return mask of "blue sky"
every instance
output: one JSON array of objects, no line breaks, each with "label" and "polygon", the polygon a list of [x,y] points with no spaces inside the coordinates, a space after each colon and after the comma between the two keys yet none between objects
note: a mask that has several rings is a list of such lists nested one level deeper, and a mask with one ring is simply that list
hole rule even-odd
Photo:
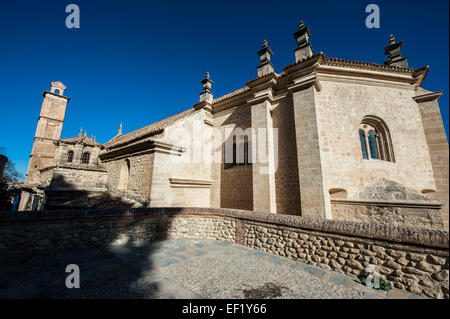
[{"label": "blue sky", "polygon": [[[42,100],[42,91],[50,89],[50,81],[62,81],[68,88],[64,94],[72,99],[68,104],[62,137],[76,136],[81,126],[101,142],[106,142],[115,135],[119,124],[123,122],[124,134],[191,107],[197,102],[205,72],[209,71],[214,82],[213,91],[216,97],[244,86],[245,82],[256,77],[256,67],[259,62],[256,52],[265,38],[275,53],[272,60],[277,72],[294,61],[295,40],[292,35],[301,19],[310,27],[312,35],[311,43],[316,53],[322,51],[328,56],[383,64],[385,60],[384,51],[390,33],[404,42],[403,55],[408,56],[410,67],[417,68],[427,65],[431,68],[423,87],[433,91],[445,91],[439,102],[448,137],[449,87],[449,33],[448,1],[430,0],[425,6],[423,1],[408,0],[384,1],[327,1],[263,1],[123,1],[114,0],[104,1],[41,1],[2,1],[0,5],[0,83],[2,127],[0,145],[22,173],[26,171]],[[67,30],[65,8],[71,2],[79,5],[81,16],[81,28]],[[381,11],[381,29],[367,29],[365,7],[371,3],[377,4]]]}]

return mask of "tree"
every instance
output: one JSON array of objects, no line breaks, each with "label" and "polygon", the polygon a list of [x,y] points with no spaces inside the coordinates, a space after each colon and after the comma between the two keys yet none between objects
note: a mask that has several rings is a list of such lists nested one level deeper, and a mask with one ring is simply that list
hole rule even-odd
[{"label": "tree", "polygon": [[[0,179],[0,211],[7,211],[11,210],[12,206],[11,201],[12,199],[19,190],[19,186],[21,183],[22,178],[23,180],[23,175],[17,171],[16,167],[14,162],[8,160],[4,170],[3,175]],[[0,152],[3,151],[0,147]]]}]

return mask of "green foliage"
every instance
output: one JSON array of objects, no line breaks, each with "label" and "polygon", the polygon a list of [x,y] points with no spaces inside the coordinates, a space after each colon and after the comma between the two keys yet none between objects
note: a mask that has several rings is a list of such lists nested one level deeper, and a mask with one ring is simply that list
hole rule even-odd
[{"label": "green foliage", "polygon": [[[380,287],[379,288],[375,288],[375,287],[372,289],[388,291],[392,289],[392,288],[389,282],[386,281],[381,278],[379,278],[379,283]],[[367,278],[370,274],[369,272],[365,272],[359,276],[359,278],[362,284],[366,285],[366,282]]]}]

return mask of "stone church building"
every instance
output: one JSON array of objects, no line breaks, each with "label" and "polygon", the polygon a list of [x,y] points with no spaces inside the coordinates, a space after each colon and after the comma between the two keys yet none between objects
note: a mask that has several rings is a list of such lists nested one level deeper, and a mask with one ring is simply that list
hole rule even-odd
[{"label": "stone church building", "polygon": [[64,95],[65,86],[60,82],[51,82],[51,91],[45,91],[26,180],[23,189],[20,210],[29,210],[83,207],[104,207],[110,203],[117,205],[163,207],[216,207],[259,211],[319,218],[422,227],[448,230],[449,172],[448,144],[438,104],[442,92],[430,92],[421,87],[429,70],[428,66],[415,69],[408,66],[407,58],[401,55],[402,42],[397,42],[392,35],[385,49],[387,59],[384,65],[329,57],[321,52],[315,54],[309,40],[312,33],[302,22],[294,35],[297,45],[293,55],[294,61],[280,73],[275,72],[271,60],[273,52],[265,40],[257,53],[260,58],[256,78],[249,80],[242,88],[218,98],[213,98],[213,82],[208,73],[202,82],[203,86],[199,102],[180,113],[127,134],[122,134],[122,125],[114,138],[102,144],[80,132],[77,137],[60,139],[66,107],[70,99]]}]

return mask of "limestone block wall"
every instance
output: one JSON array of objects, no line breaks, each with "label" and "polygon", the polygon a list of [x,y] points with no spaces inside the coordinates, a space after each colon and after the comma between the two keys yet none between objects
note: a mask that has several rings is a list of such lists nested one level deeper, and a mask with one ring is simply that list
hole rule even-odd
[{"label": "limestone block wall", "polygon": [[[193,207],[197,206],[204,207],[210,207],[211,189],[211,185],[204,185],[211,182],[211,163],[205,160],[206,156],[211,153],[210,145],[208,142],[210,138],[210,126],[205,124],[206,115],[204,110],[199,110],[165,128],[163,133],[154,137],[157,141],[184,148],[184,150],[180,155],[169,152],[161,152],[159,151],[154,154],[154,162],[151,183],[151,192],[149,205],[153,207],[176,206]],[[192,181],[186,184],[180,183],[175,186],[171,184],[171,179],[186,180]]]},{"label": "limestone block wall", "polygon": [[272,112],[274,129],[278,130],[277,148],[277,169],[275,173],[276,204],[277,212],[284,214],[295,215],[301,215],[300,193],[297,152],[295,134],[295,128],[294,113],[291,100],[287,98],[279,102]]},{"label": "limestone block wall", "polygon": [[338,221],[238,210],[201,208],[145,208],[135,209],[84,210],[80,211],[0,212],[0,251],[1,255],[25,253],[35,250],[43,250],[52,251],[77,247],[94,247],[121,244],[138,244],[146,241],[185,237],[229,241],[289,258],[354,276],[361,274],[367,265],[372,264],[378,266],[382,275],[397,288],[435,298],[449,298],[449,242],[448,233],[443,231]]},{"label": "limestone block wall", "polygon": [[300,195],[302,216],[317,218],[331,218],[327,189],[324,183],[324,166],[321,147],[321,135],[319,132],[318,108],[316,100],[317,92],[313,86],[292,93],[295,124],[295,130],[300,191]]},{"label": "limestone block wall", "polygon": [[435,179],[437,194],[438,195],[436,199],[444,204],[441,212],[442,212],[445,228],[448,232],[449,226],[449,149],[445,131],[442,120],[438,103],[438,98],[441,94],[430,94],[420,97],[416,97],[421,116],[427,143],[433,168],[433,172]]},{"label": "limestone block wall", "polygon": [[[413,86],[407,85],[400,86],[385,82],[379,83],[375,81],[361,81],[354,79],[340,79],[323,77],[320,78],[322,90],[316,94],[316,105],[322,161],[324,168],[324,181],[326,189],[337,188],[346,189],[349,198],[354,199],[359,198],[359,192],[381,178],[397,182],[418,192],[427,189],[435,190],[436,186],[427,143],[422,125],[420,112],[417,104],[413,99],[415,92]],[[363,118],[368,115],[380,118],[385,122],[390,132],[396,162],[390,162],[378,160],[363,160],[359,135],[359,126]]]}]

